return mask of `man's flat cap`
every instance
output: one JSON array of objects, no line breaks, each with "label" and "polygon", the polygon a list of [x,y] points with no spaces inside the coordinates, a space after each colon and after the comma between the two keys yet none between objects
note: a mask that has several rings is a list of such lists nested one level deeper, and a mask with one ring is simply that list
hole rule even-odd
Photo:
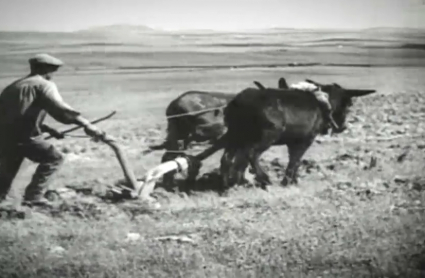
[{"label": "man's flat cap", "polygon": [[43,64],[57,66],[62,66],[64,63],[60,60],[50,55],[46,54],[38,54],[36,55],[30,59],[29,58],[29,63],[32,64]]}]

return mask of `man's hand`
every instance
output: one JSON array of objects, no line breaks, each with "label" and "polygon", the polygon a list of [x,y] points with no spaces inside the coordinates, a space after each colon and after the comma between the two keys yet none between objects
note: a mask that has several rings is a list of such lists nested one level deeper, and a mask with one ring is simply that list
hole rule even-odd
[{"label": "man's hand", "polygon": [[86,119],[80,115],[75,118],[75,122],[81,126],[83,126],[86,134],[94,139],[94,141],[98,141],[104,138],[105,134],[105,133],[92,124]]},{"label": "man's hand", "polygon": [[64,134],[63,134],[57,130],[52,128],[52,130],[50,130],[49,134],[55,138],[61,140],[59,139],[63,139],[65,138]]},{"label": "man's hand", "polygon": [[41,128],[43,132],[47,132],[48,133],[53,137],[57,139],[63,139],[65,138],[64,134],[60,132],[56,129],[46,125],[43,125]]},{"label": "man's hand", "polygon": [[91,124],[89,124],[84,127],[84,129],[85,133],[89,136],[93,138],[93,139],[97,141],[98,140],[102,138],[105,134],[104,132],[100,130],[95,126]]}]

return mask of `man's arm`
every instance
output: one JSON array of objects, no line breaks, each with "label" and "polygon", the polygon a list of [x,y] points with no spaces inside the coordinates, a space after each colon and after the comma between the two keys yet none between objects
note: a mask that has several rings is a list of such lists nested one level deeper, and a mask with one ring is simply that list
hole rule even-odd
[{"label": "man's arm", "polygon": [[52,82],[47,81],[42,87],[39,94],[40,99],[40,103],[43,109],[45,109],[47,113],[51,116],[56,120],[64,124],[79,124],[77,117],[82,115],[65,102],[62,97],[59,93],[56,85]]},{"label": "man's arm", "polygon": [[56,120],[64,124],[76,124],[85,128],[86,133],[91,136],[99,136],[103,133],[100,131],[86,119],[78,112],[65,102],[59,93],[56,86],[53,82],[48,82],[40,92],[40,101],[43,108],[50,115]]}]

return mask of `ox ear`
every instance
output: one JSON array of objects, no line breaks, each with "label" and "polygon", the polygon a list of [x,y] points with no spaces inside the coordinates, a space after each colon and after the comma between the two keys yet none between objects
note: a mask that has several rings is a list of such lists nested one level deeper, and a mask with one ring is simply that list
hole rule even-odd
[{"label": "ox ear", "polygon": [[345,92],[351,97],[359,97],[371,94],[376,92],[376,90],[368,89],[346,89]]},{"label": "ox ear", "polygon": [[281,89],[287,89],[290,87],[287,84],[286,80],[284,79],[286,78],[281,77],[278,82],[278,88]]},{"label": "ox ear", "polygon": [[254,84],[261,90],[265,90],[266,89],[261,83],[257,81],[253,81]]}]

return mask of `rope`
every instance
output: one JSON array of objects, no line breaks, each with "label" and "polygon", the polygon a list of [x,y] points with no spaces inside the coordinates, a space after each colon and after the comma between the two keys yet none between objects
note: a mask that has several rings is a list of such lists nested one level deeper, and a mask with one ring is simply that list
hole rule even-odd
[{"label": "rope", "polygon": [[84,135],[75,135],[68,134],[64,135],[65,137],[80,138],[91,138],[90,136]]},{"label": "rope", "polygon": [[228,105],[223,105],[218,107],[206,109],[198,111],[191,112],[180,114],[170,116],[166,116],[167,119],[176,118],[185,116],[194,115],[198,115],[204,113],[221,109],[225,108]]},{"label": "rope", "polygon": [[199,124],[196,126],[210,126],[218,124],[223,124],[223,122],[213,122],[213,123]]},{"label": "rope", "polygon": [[166,153],[186,153],[187,149],[186,151],[184,150],[165,150]]},{"label": "rope", "polygon": [[[315,141],[320,143],[331,142],[352,143],[362,143],[366,141],[389,141],[398,139],[403,138],[411,138],[409,139],[424,138],[425,136],[425,135],[415,135],[407,136],[399,135],[401,136],[383,137],[369,137],[362,139],[358,139],[336,138],[329,138],[325,139],[321,138],[317,138]],[[169,150],[165,149],[165,152],[170,153],[185,153],[190,150],[189,148],[185,150]],[[318,162],[323,162],[332,161],[335,159],[333,158],[324,160],[316,161]]]}]

